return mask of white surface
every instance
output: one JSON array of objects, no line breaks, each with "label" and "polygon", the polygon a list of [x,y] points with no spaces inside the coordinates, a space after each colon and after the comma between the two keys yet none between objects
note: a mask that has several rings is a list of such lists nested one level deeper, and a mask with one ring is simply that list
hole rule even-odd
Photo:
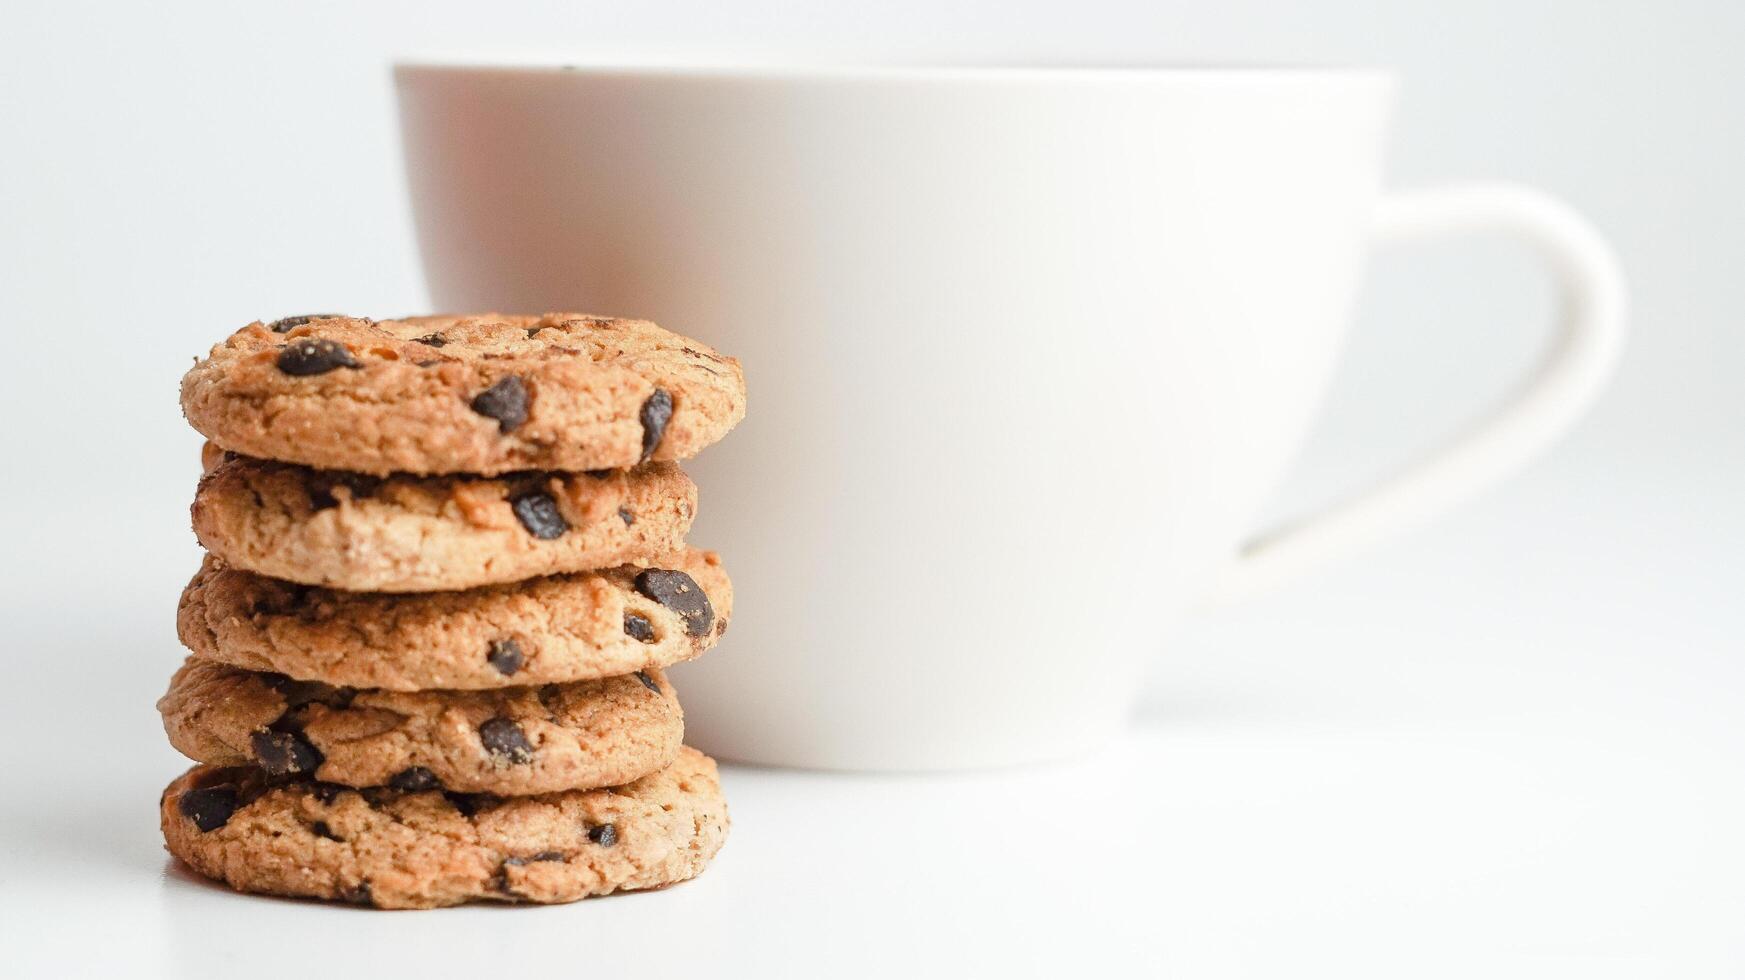
[{"label": "white surface", "polygon": [[[381,914],[233,895],[170,869],[152,821],[157,790],[181,764],[163,741],[150,703],[178,655],[167,625],[170,584],[192,559],[185,542],[148,561],[164,533],[117,556],[152,580],[151,595],[84,594],[12,616],[0,767],[7,777],[0,860],[0,928],[10,976],[62,976],[72,967],[145,976],[294,976],[344,967],[439,975],[778,976],[939,975],[1094,975],[1089,968],[1195,977],[1736,977],[1745,966],[1745,808],[1741,628],[1734,550],[1745,520],[1716,506],[1745,492],[1740,480],[1680,489],[1677,508],[1648,508],[1658,488],[1624,479],[1591,496],[1541,476],[1370,564],[1191,630],[1155,668],[1155,690],[1133,734],[1097,758],[1063,766],[954,777],[870,777],[728,769],[735,831],[716,866],[698,881],[655,894],[592,901],[562,908]],[[35,696],[71,684],[82,700],[67,704]]]},{"label": "white surface", "polygon": [[[1227,3],[934,4],[521,3],[299,4],[112,5],[45,1],[7,5],[0,49],[0,298],[7,355],[0,393],[0,615],[9,643],[0,712],[0,974],[59,977],[81,966],[139,975],[256,975],[426,963],[472,978],[524,961],[561,975],[623,975],[637,968],[709,972],[866,973],[908,957],[926,972],[1029,973],[1099,961],[1131,974],[1167,964],[1176,976],[1736,977],[1744,972],[1745,572],[1745,437],[1745,276],[1745,128],[1732,124],[1745,83],[1745,6],[1723,0],[1595,5],[1586,0]],[[409,50],[513,53],[534,46],[567,54],[762,48],[830,58],[1325,61],[1398,65],[1405,83],[1391,171],[1401,184],[1462,175],[1525,179],[1566,195],[1616,241],[1633,284],[1635,332],[1617,383],[1576,437],[1504,491],[1371,559],[1180,632],[1156,661],[1136,735],[1088,767],[958,779],[887,780],[729,772],[736,832],[715,871],[671,892],[553,909],[385,915],[247,899],[166,877],[153,814],[158,790],[179,767],[151,706],[178,658],[170,618],[195,556],[184,518],[198,446],[173,409],[175,379],[195,352],[244,319],[323,307],[393,313],[424,306],[399,172],[386,60]],[[1532,356],[1546,299],[1529,264],[1478,246],[1382,259],[1368,285],[1350,355],[1303,467],[1276,505],[1289,513],[1335,494],[1466,417]],[[1116,813],[1068,859],[1054,827]]]}]

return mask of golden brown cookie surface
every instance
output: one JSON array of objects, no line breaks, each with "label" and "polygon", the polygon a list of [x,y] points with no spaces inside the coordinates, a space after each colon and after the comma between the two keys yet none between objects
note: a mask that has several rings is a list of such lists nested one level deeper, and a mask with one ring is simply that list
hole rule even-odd
[{"label": "golden brown cookie surface", "polygon": [[226,564],[285,580],[352,591],[411,592],[464,589],[546,575],[611,567],[681,551],[696,508],[696,487],[674,463],[648,463],[633,469],[575,473],[520,473],[494,477],[367,477],[232,455],[216,461],[200,481],[192,511],[193,528],[202,545]]},{"label": "golden brown cookie surface", "polygon": [[200,873],[246,892],[331,899],[391,908],[427,908],[477,901],[565,902],[615,891],[654,888],[696,876],[723,845],[730,824],[714,761],[687,746],[669,768],[619,788],[514,797],[473,796],[435,791],[359,790],[303,779],[275,780],[254,769],[195,767],[173,782],[160,799],[160,822],[169,851]]},{"label": "golden brown cookie surface", "polygon": [[[209,556],[183,593],[177,619],[181,640],[198,658],[335,685],[405,691],[428,689],[474,689],[570,682],[619,675],[693,659],[712,646],[725,631],[732,614],[733,589],[717,554],[692,548],[639,566],[551,576],[461,591],[394,594],[357,593],[299,585],[231,567]],[[663,585],[688,583],[699,595],[693,599]]]},{"label": "golden brown cookie surface", "polygon": [[246,325],[189,370],[182,382],[182,410],[194,427],[223,449],[251,456],[374,475],[468,473],[491,475],[524,470],[585,471],[688,458],[725,435],[745,414],[745,387],[738,361],[646,321],[568,314],[533,316],[487,314],[379,320],[315,314]]},{"label": "golden brown cookie surface", "polygon": [[158,705],[171,744],[194,761],[217,766],[258,765],[274,776],[307,774],[323,781],[361,787],[378,786],[516,795],[624,784],[667,766],[683,741],[683,718],[676,696],[660,670],[583,682],[473,691],[395,692],[330,686],[190,658],[176,674]]}]

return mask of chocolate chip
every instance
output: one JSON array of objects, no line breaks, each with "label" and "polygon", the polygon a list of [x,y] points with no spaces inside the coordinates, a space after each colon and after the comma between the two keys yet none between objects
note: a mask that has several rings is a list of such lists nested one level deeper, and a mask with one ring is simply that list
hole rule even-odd
[{"label": "chocolate chip", "polygon": [[[275,691],[285,702],[288,709],[300,707],[312,703],[320,703],[332,708],[347,708],[356,696],[356,689],[335,687],[316,681],[300,681],[283,674],[272,673],[259,675],[263,683]],[[275,724],[275,730],[295,730],[290,728],[280,728]]]},{"label": "chocolate chip", "polygon": [[513,856],[505,859],[503,863],[507,866],[523,866],[530,863],[560,861],[564,860],[565,856],[561,851],[548,850],[527,856]]},{"label": "chocolate chip", "polygon": [[309,376],[322,374],[340,367],[356,369],[361,366],[343,345],[334,341],[320,338],[306,337],[292,341],[279,354],[276,361],[278,369],[286,374],[294,376]]},{"label": "chocolate chip", "polygon": [[546,493],[536,492],[522,495],[511,500],[512,509],[519,521],[534,537],[544,540],[554,540],[566,533],[570,527],[561,514],[553,497]]},{"label": "chocolate chip", "polygon": [[664,389],[656,388],[641,406],[639,416],[643,429],[642,450],[640,461],[648,460],[660,443],[673,412],[673,402],[670,394]]},{"label": "chocolate chip", "polygon": [[494,798],[488,794],[475,794],[445,792],[446,799],[465,817],[472,817],[488,807],[494,802]]},{"label": "chocolate chip", "polygon": [[604,847],[611,847],[617,843],[618,837],[615,826],[610,823],[593,826],[588,830],[587,835],[590,841]]},{"label": "chocolate chip", "polygon": [[208,832],[223,827],[239,806],[238,792],[234,786],[221,785],[193,790],[183,794],[178,803],[179,813],[193,821],[199,831]]},{"label": "chocolate chip", "polygon": [[329,313],[319,313],[290,316],[276,320],[268,325],[269,329],[276,333],[285,333],[296,327],[317,319],[343,318],[345,314]]},{"label": "chocolate chip", "polygon": [[616,512],[626,526],[634,525],[635,521],[635,515],[628,507],[620,506]]},{"label": "chocolate chip", "polygon": [[332,491],[341,486],[348,488],[350,499],[367,499],[376,493],[382,482],[380,478],[354,473],[335,471],[306,471],[304,477],[305,488],[308,493],[312,510],[319,511],[338,506],[339,500]]},{"label": "chocolate chip", "polygon": [[645,617],[637,613],[627,611],[624,616],[624,632],[640,642],[651,643],[657,639],[651,622]]},{"label": "chocolate chip", "polygon": [[340,795],[353,789],[353,788],[341,784],[322,781],[316,781],[309,784],[309,790],[322,804],[330,803]]},{"label": "chocolate chip", "polygon": [[638,574],[635,580],[635,587],[641,594],[680,614],[685,621],[687,633],[694,637],[706,635],[714,622],[713,610],[706,594],[690,576],[682,571],[659,569],[647,569]]},{"label": "chocolate chip", "polygon": [[510,719],[498,717],[485,721],[479,728],[480,740],[486,751],[493,755],[507,758],[511,763],[522,764],[530,762],[535,751],[520,728]]},{"label": "chocolate chip", "polygon": [[532,339],[541,331],[548,328],[548,325],[537,325],[529,328],[525,328],[525,335],[528,339]]},{"label": "chocolate chip", "polygon": [[342,842],[344,839],[333,832],[328,824],[323,821],[314,821],[310,826],[311,831],[318,836],[330,840]]},{"label": "chocolate chip", "polygon": [[417,792],[441,789],[441,782],[431,770],[422,766],[412,766],[393,775],[388,782],[389,786],[400,791]]},{"label": "chocolate chip", "polygon": [[500,432],[510,432],[524,423],[528,415],[529,394],[523,381],[518,376],[509,376],[501,379],[473,399],[470,404],[473,411],[498,421]]},{"label": "chocolate chip", "polygon": [[369,884],[366,880],[353,887],[340,889],[338,896],[342,901],[363,905],[373,905],[373,898]]},{"label": "chocolate chip", "polygon": [[557,722],[556,715],[563,703],[562,688],[557,684],[546,684],[537,689],[536,696],[549,715],[553,716],[551,720]]},{"label": "chocolate chip", "polygon": [[643,671],[635,671],[634,676],[646,687],[657,694],[661,693],[660,686],[654,681],[650,675]]},{"label": "chocolate chip", "polygon": [[505,676],[512,676],[523,666],[525,658],[517,641],[511,637],[491,642],[487,656],[487,662],[500,673]]},{"label": "chocolate chip", "polygon": [[593,478],[603,480],[611,478],[616,471],[608,467],[603,469],[594,469],[585,471],[586,475]]},{"label": "chocolate chip", "polygon": [[320,766],[323,760],[321,753],[297,732],[265,730],[252,733],[250,739],[256,759],[266,772],[273,775],[282,775],[312,772]]},{"label": "chocolate chip", "polygon": [[445,338],[439,333],[433,333],[421,337],[415,338],[414,342],[437,348],[441,348],[445,346],[447,342]]}]

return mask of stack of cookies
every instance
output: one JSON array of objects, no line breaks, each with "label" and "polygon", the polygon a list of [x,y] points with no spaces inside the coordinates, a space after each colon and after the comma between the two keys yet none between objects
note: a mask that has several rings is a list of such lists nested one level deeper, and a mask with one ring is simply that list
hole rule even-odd
[{"label": "stack of cookies", "polygon": [[199,872],[244,891],[334,899],[391,908],[430,907],[476,900],[555,902],[670,883],[697,875],[722,845],[729,824],[713,761],[682,744],[682,711],[662,668],[701,655],[724,631],[731,613],[731,587],[716,555],[684,544],[696,507],[695,487],[675,463],[714,443],[744,416],[744,381],[737,361],[643,321],[555,314],[372,320],[320,314],[250,324],[216,347],[183,378],[182,409],[208,441],[192,522],[208,557],[182,596],[177,629],[191,654],[158,704],[172,744],[199,764],[168,786],[160,805],[168,849]]}]

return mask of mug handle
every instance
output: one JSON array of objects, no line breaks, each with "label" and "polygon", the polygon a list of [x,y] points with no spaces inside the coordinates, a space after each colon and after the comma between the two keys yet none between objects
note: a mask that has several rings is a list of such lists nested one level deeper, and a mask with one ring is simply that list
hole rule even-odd
[{"label": "mug handle", "polygon": [[1501,233],[1530,245],[1547,266],[1558,287],[1558,332],[1549,350],[1525,384],[1493,412],[1434,453],[1351,498],[1294,522],[1267,530],[1245,543],[1213,589],[1216,604],[1249,597],[1325,562],[1372,545],[1380,539],[1433,516],[1508,475],[1543,450],[1586,410],[1606,382],[1622,347],[1626,301],[1626,286],[1613,251],[1591,224],[1563,203],[1537,190],[1509,184],[1472,184],[1384,195],[1373,217],[1373,233],[1378,241],[1401,241],[1456,234]]}]

